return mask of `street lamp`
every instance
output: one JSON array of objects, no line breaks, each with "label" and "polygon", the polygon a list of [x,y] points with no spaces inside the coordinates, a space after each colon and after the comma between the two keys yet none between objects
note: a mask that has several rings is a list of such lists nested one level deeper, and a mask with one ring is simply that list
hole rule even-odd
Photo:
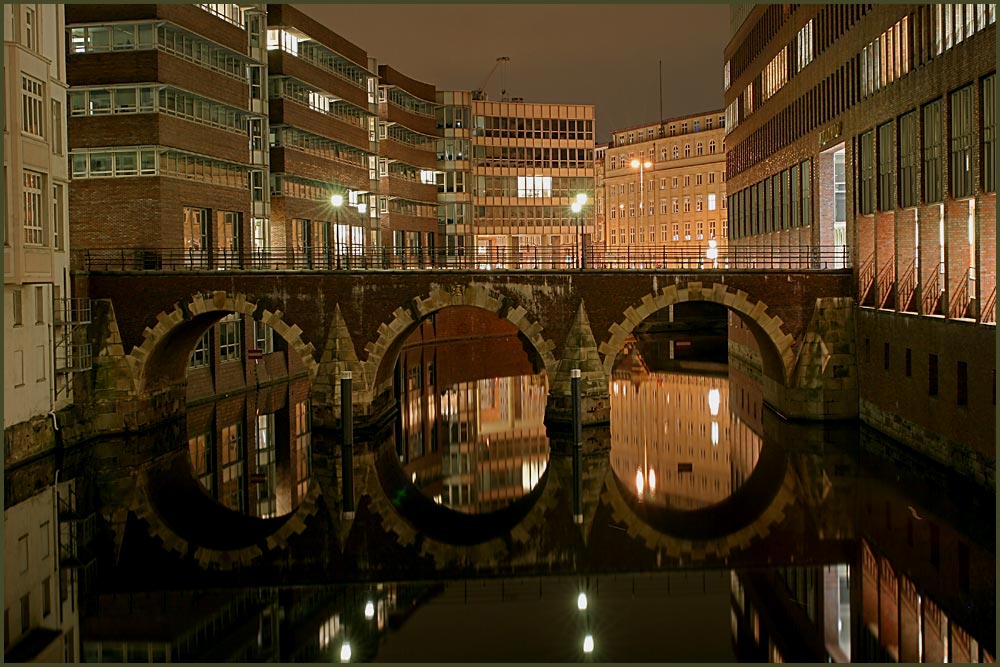
[{"label": "street lamp", "polygon": [[644,169],[647,169],[653,166],[651,161],[641,161],[637,159],[633,159],[631,162],[631,166],[633,169],[638,168],[640,177],[639,200],[639,217],[642,217],[644,194]]},{"label": "street lamp", "polygon": [[571,210],[577,217],[577,242],[576,244],[578,256],[578,261],[577,263],[579,268],[585,268],[585,254],[583,251],[583,243],[584,235],[582,230],[583,224],[583,219],[581,215],[584,206],[588,200],[588,195],[585,193],[578,193],[571,204]]},{"label": "street lamp", "polygon": [[[340,221],[340,209],[343,204],[344,199],[342,195],[338,194],[333,194],[330,199],[331,203],[335,211],[335,218],[334,239],[336,239],[339,233]],[[340,269],[340,252],[338,247],[337,252],[337,268]]]}]

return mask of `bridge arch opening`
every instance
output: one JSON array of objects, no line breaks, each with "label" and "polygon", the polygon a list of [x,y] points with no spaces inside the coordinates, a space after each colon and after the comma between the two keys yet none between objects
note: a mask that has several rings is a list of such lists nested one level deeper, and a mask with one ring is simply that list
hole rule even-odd
[{"label": "bridge arch opening", "polygon": [[767,314],[767,304],[760,301],[753,301],[742,291],[731,292],[726,285],[719,283],[689,283],[668,286],[643,297],[638,307],[632,306],[624,312],[620,321],[612,327],[612,333],[609,339],[602,347],[606,352],[603,358],[603,365],[608,377],[612,376],[616,360],[635,328],[669,306],[691,302],[707,302],[719,304],[735,314],[746,326],[755,340],[760,351],[763,375],[780,386],[788,386],[795,360],[792,336],[784,331],[781,319]]},{"label": "bridge arch opening", "polygon": [[415,297],[406,308],[397,308],[391,320],[381,327],[377,340],[367,346],[369,357],[365,363],[366,369],[372,379],[374,397],[383,396],[392,391],[393,374],[404,343],[431,316],[447,308],[466,307],[492,313],[505,323],[511,325],[511,331],[516,333],[538,372],[544,371],[550,383],[555,374],[557,363],[552,351],[556,348],[554,342],[545,338],[542,326],[521,307],[517,307],[504,300],[492,297],[482,288],[473,285],[448,292],[436,289],[426,298]]},{"label": "bridge arch opening", "polygon": [[[141,392],[153,392],[185,383],[190,359],[193,352],[205,333],[216,324],[231,315],[245,316],[255,323],[268,327],[286,343],[289,367],[293,358],[298,360],[308,372],[311,380],[315,379],[318,365],[313,355],[315,347],[302,341],[300,329],[285,322],[280,311],[272,312],[266,309],[259,313],[257,304],[248,300],[246,295],[237,293],[230,295],[223,291],[217,291],[210,295],[196,294],[184,306],[177,302],[171,312],[161,312],[156,318],[158,323],[144,332],[142,343],[134,348],[128,356],[137,390]],[[236,343],[240,359],[245,363],[247,351],[254,342],[253,332],[239,331]]]}]

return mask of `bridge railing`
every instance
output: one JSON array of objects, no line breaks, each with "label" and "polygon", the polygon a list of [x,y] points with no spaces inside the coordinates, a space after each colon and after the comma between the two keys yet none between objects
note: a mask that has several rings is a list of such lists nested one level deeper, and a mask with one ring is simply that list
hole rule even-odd
[{"label": "bridge railing", "polygon": [[77,250],[74,254],[74,269],[108,272],[177,271],[357,271],[380,270],[626,270],[742,270],[765,269],[822,270],[851,267],[850,257],[844,246],[793,246],[769,248],[730,248],[713,252],[709,248],[673,249],[637,246],[618,249],[568,246],[483,246],[474,248],[442,249],[384,246],[367,247],[343,246],[300,248],[277,248],[249,251],[178,248],[113,248]]}]

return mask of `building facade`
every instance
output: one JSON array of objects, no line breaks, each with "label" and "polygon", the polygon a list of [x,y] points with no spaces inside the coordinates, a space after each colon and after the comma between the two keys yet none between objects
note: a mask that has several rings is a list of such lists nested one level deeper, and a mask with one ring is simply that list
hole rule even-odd
[{"label": "building facade", "polygon": [[8,103],[5,108],[4,155],[6,201],[4,235],[4,428],[44,415],[71,402],[70,379],[75,350],[67,337],[73,319],[66,316],[70,289],[68,271],[69,238],[67,220],[68,175],[66,165],[66,80],[63,7],[54,5],[18,4],[4,6],[4,38],[5,86]]},{"label": "building facade", "polygon": [[725,147],[725,119],[721,111],[714,111],[611,132],[612,140],[605,152],[604,200],[606,205],[604,247],[611,252],[635,247],[703,252],[712,240],[720,250],[724,248],[727,231]]},{"label": "building facade", "polygon": [[861,415],[866,422],[979,480],[992,484],[995,461],[995,5],[891,5],[810,6],[760,5],[751,10],[726,49],[724,70],[731,243],[748,248],[804,244],[837,251],[854,270]]},{"label": "building facade", "polygon": [[[445,134],[439,147],[441,179],[438,218],[449,252],[474,253],[488,265],[506,266],[512,257],[519,261],[538,256],[541,261],[569,265],[576,261],[575,248],[591,238],[594,226],[594,109],[592,105],[545,104],[477,99],[469,92],[440,92],[440,123]],[[586,202],[578,213],[573,212],[572,203],[585,194]]]}]

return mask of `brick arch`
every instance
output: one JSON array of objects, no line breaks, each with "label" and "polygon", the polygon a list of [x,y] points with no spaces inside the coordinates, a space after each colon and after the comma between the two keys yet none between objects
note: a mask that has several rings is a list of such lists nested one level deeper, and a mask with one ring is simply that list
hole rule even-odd
[{"label": "brick arch", "polygon": [[[269,520],[243,517],[254,529],[242,543],[226,548],[204,546],[182,535],[185,531],[183,525],[174,526],[162,515],[161,504],[175,502],[178,493],[184,495],[189,502],[203,509],[192,513],[191,521],[200,521],[209,506],[219,507],[218,501],[208,495],[195,479],[186,450],[161,464],[158,468],[144,472],[139,478],[129,509],[144,523],[149,536],[161,543],[162,548],[182,558],[193,557],[201,568],[225,570],[246,567],[258,562],[266,555],[287,549],[292,538],[305,531],[307,520],[316,514],[322,490],[316,478],[310,480],[308,492],[292,512],[278,518]],[[177,484],[163,483],[177,473],[183,476],[184,482]]]},{"label": "brick arch", "polygon": [[[747,548],[752,541],[764,539],[774,527],[781,524],[790,508],[796,503],[798,483],[796,473],[786,456],[774,456],[774,466],[764,474],[774,477],[757,486],[773,488],[767,491],[769,498],[762,502],[763,506],[753,519],[740,525],[727,534],[700,539],[671,534],[658,527],[639,514],[635,501],[626,498],[625,485],[609,466],[601,497],[610,507],[613,520],[623,525],[628,535],[639,539],[652,549],[671,558],[689,561],[710,558],[726,558],[734,552]],[[755,493],[745,493],[744,498],[754,498]],[[712,524],[711,519],[706,517],[705,523]]]},{"label": "brick arch", "polygon": [[788,386],[795,364],[794,337],[783,330],[783,321],[766,313],[768,306],[761,301],[752,302],[746,293],[740,290],[733,292],[723,283],[712,283],[690,282],[666,287],[642,297],[640,306],[630,306],[623,314],[623,320],[611,326],[609,339],[600,346],[605,372],[611,377],[615,358],[624,345],[627,338],[638,325],[660,310],[674,304],[693,301],[702,301],[718,303],[739,314],[754,335],[760,347],[764,374],[784,386]]},{"label": "brick arch", "polygon": [[505,300],[492,297],[485,288],[475,285],[464,287],[457,287],[450,291],[435,287],[426,298],[414,297],[407,307],[398,307],[393,313],[392,319],[379,326],[377,339],[364,347],[369,356],[362,364],[371,387],[378,391],[379,384],[385,380],[379,373],[385,373],[382,368],[386,358],[393,358],[393,353],[417,324],[434,313],[450,306],[469,306],[483,309],[511,322],[534,348],[543,364],[551,385],[558,365],[553,353],[555,342],[544,337],[542,324],[528,318],[526,309],[520,306],[512,307]]},{"label": "brick arch", "polygon": [[[195,294],[187,304],[176,303],[170,312],[159,312],[155,327],[144,329],[142,343],[134,347],[126,358],[138,391],[147,391],[182,382],[186,374],[187,356],[178,354],[179,349],[188,353],[207,329],[229,313],[239,313],[253,317],[258,308],[257,304],[248,300],[247,295],[217,290],[210,294]],[[302,330],[296,325],[289,326],[284,320],[282,310],[272,312],[266,309],[256,318],[268,325],[287,342],[290,352],[297,354],[309,372],[311,380],[315,379],[318,368],[314,355],[314,346],[302,340]]]}]

